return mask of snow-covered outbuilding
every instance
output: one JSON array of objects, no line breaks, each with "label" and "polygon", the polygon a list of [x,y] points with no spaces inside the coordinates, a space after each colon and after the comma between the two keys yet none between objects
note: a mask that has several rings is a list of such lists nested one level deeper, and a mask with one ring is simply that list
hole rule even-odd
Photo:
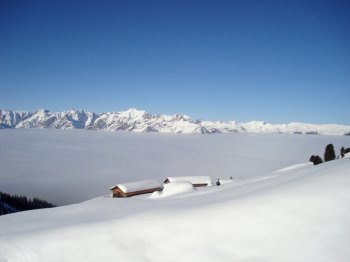
[{"label": "snow-covered outbuilding", "polygon": [[195,187],[211,186],[213,183],[212,184],[212,179],[208,176],[180,176],[178,177],[167,177],[164,182],[164,184],[181,181],[185,181],[189,182]]},{"label": "snow-covered outbuilding", "polygon": [[113,191],[113,197],[129,197],[142,194],[151,193],[155,192],[156,191],[161,191],[163,187],[161,183],[159,181],[155,180],[148,180],[144,181],[139,181],[121,184],[119,184],[109,189]]}]

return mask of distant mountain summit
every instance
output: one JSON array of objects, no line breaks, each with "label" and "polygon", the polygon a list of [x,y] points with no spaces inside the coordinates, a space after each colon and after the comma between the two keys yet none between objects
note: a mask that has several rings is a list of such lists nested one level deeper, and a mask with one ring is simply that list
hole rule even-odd
[{"label": "distant mountain summit", "polygon": [[281,133],[312,134],[345,135],[350,133],[350,126],[331,124],[321,125],[300,123],[278,124],[271,124],[260,121],[253,121],[246,123],[240,123],[233,121],[224,122],[222,121],[209,121],[199,120],[193,121],[189,116],[176,114],[174,115],[152,115],[144,111],[131,108],[125,111],[103,113],[97,114],[89,111],[72,109],[64,112],[51,112],[45,109],[40,109],[33,112],[5,110],[0,110],[0,128],[43,128],[66,129],[78,129],[101,130],[116,131],[147,132],[177,133],[196,134],[228,133],[241,132],[266,133]]}]

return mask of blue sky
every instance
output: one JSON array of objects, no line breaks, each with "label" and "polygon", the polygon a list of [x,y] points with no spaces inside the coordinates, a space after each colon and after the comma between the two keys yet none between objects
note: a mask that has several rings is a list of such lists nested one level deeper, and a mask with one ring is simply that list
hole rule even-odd
[{"label": "blue sky", "polygon": [[205,1],[173,1],[167,0],[151,1],[63,1],[0,1],[0,84],[1,98],[0,109],[34,110],[40,108],[58,111],[74,108],[99,112],[124,110],[133,107],[153,113],[186,113],[195,119],[248,121],[261,120],[273,123],[284,123],[294,121],[317,123],[335,123],[350,124],[349,108],[350,86],[350,2],[345,0],[319,1],[263,1],[259,0]]}]

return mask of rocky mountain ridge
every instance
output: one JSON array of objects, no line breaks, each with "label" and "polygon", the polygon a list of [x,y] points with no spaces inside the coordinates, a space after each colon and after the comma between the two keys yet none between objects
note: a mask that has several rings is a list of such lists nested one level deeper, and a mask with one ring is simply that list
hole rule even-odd
[{"label": "rocky mountain ridge", "polygon": [[260,121],[253,121],[245,123],[239,123],[235,121],[211,121],[199,120],[193,121],[189,116],[177,114],[173,115],[152,115],[144,111],[131,108],[125,111],[101,113],[99,114],[83,110],[76,110],[74,109],[61,112],[50,112],[49,110],[41,109],[33,112],[6,110],[0,110],[0,128],[40,128],[73,129],[103,130],[114,131],[147,132],[177,133],[196,134],[228,133],[241,132],[266,133],[284,133],[307,134],[350,135],[350,126],[331,124],[321,125],[301,123],[277,124],[271,124]]}]

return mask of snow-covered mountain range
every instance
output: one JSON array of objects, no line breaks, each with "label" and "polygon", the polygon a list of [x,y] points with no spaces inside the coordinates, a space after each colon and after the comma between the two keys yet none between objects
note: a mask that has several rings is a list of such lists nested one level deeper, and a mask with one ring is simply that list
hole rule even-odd
[{"label": "snow-covered mountain range", "polygon": [[303,123],[275,124],[271,124],[260,121],[253,121],[245,123],[239,123],[235,121],[230,121],[226,122],[220,121],[216,121],[192,120],[188,115],[152,115],[144,111],[131,108],[126,111],[102,113],[98,114],[83,110],[76,110],[74,109],[62,112],[51,112],[48,110],[41,109],[34,112],[5,110],[0,110],[0,128],[44,128],[67,129],[84,129],[99,130],[120,131],[145,132],[179,133],[194,134],[223,133],[242,132],[265,133],[285,133],[343,135],[350,134],[350,126],[331,124],[320,125]]}]

